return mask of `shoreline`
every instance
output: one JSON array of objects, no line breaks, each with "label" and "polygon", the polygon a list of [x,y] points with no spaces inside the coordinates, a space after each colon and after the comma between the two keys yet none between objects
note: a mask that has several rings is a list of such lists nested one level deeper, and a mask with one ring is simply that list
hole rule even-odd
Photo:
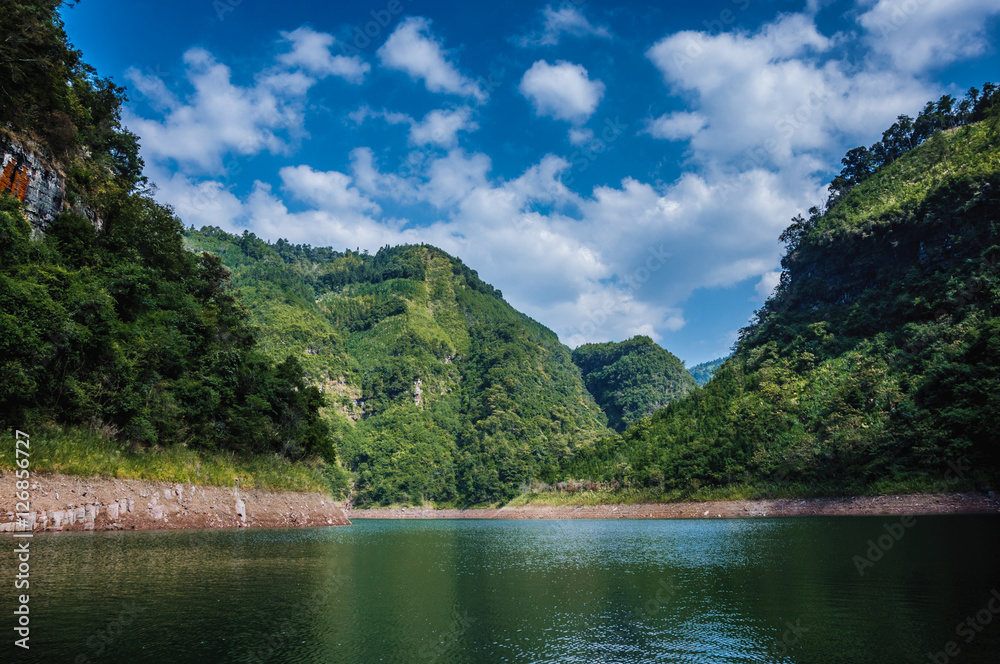
[{"label": "shoreline", "polygon": [[144,480],[71,476],[52,473],[39,473],[32,476],[29,518],[19,525],[15,512],[15,477],[11,471],[0,472],[0,532],[47,532],[101,530],[136,530],[315,527],[349,525],[353,519],[684,519],[834,516],[878,516],[968,514],[1000,515],[1000,496],[980,493],[912,494],[825,498],[805,498],[590,505],[529,505],[482,509],[387,508],[364,509],[343,508],[326,494],[198,485]]},{"label": "shoreline", "polygon": [[344,509],[347,518],[354,519],[681,519],[840,516],[866,516],[988,514],[1000,515],[1000,499],[975,492],[964,493],[887,495],[858,497],[743,500],[692,502],[617,504],[575,506],[533,505],[487,509],[430,509],[416,508]]},{"label": "shoreline", "polygon": [[31,477],[28,516],[21,522],[16,518],[15,475],[10,471],[0,472],[0,532],[46,532],[100,530],[154,530],[177,529],[306,527],[350,525],[350,521],[332,497],[325,494],[199,485],[145,480],[74,476],[51,473],[34,473]]}]

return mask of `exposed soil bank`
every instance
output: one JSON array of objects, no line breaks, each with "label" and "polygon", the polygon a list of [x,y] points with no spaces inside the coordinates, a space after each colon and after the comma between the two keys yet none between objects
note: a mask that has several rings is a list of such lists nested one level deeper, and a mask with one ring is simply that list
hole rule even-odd
[{"label": "exposed soil bank", "polygon": [[31,473],[28,515],[21,524],[17,518],[16,479],[12,471],[0,472],[0,532],[71,530],[130,530],[253,527],[301,527],[349,525],[350,521],[329,496],[317,493],[253,490],[125,479],[91,478],[45,473]]},{"label": "exposed soil bank", "polygon": [[529,506],[466,510],[450,509],[352,509],[345,512],[352,519],[368,518],[459,519],[656,519],[829,516],[960,514],[1000,514],[1000,500],[978,493],[924,494],[862,497],[719,501],[580,506]]}]

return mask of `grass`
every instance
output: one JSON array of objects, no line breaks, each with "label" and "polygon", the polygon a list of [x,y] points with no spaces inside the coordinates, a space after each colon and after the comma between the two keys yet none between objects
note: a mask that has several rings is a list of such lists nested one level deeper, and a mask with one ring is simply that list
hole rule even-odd
[{"label": "grass", "polygon": [[[51,425],[26,431],[30,436],[30,472],[49,472],[80,476],[122,478],[231,487],[238,477],[243,488],[333,493],[327,470],[321,461],[310,463],[292,462],[276,455],[240,457],[230,453],[210,453],[183,448],[130,450],[97,431],[80,428],[67,428]],[[0,471],[15,469],[14,432],[9,430],[0,441]]]},{"label": "grass", "polygon": [[720,487],[706,487],[695,490],[662,490],[645,488],[596,491],[551,491],[523,493],[509,502],[507,507],[538,506],[585,506],[617,504],[696,502],[735,500],[784,499],[914,494],[929,493],[952,493],[972,490],[974,484],[968,479],[954,479],[950,480],[916,477],[908,480],[886,480],[866,485],[748,484],[733,484]]}]

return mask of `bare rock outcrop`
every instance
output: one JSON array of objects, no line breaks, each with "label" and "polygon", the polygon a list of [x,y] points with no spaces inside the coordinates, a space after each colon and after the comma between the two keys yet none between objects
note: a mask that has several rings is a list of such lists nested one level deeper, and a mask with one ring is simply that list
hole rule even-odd
[{"label": "bare rock outcrop", "polygon": [[351,525],[343,511],[328,495],[240,488],[234,497],[234,488],[110,478],[86,478],[38,472],[32,476],[29,512],[20,517],[16,512],[15,478],[12,472],[0,472],[0,532],[85,530],[166,529],[254,527],[306,527]]}]

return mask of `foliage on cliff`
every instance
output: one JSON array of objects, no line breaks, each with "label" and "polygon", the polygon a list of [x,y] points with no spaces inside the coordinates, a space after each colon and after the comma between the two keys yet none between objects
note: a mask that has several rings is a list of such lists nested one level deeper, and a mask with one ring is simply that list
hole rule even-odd
[{"label": "foliage on cliff", "polygon": [[245,311],[229,285],[226,270],[215,257],[188,253],[182,246],[179,220],[149,199],[131,195],[120,209],[104,208],[106,229],[99,232],[85,219],[73,213],[60,214],[42,240],[29,239],[30,228],[12,197],[0,200],[0,235],[3,239],[0,270],[0,396],[5,426],[14,426],[27,421],[90,425],[117,433],[122,442],[168,445],[177,444],[250,453],[278,451],[292,457],[325,452],[333,459],[329,436],[317,413],[323,397],[314,389],[306,389],[294,358],[275,366],[255,345]]},{"label": "foliage on cliff", "polygon": [[741,335],[737,349],[706,386],[627,430],[621,439],[609,438],[574,458],[565,469],[566,476],[615,482],[619,485],[688,490],[741,483],[759,486],[790,484],[847,492],[883,487],[930,486],[951,480],[996,481],[1000,460],[1000,137],[996,105],[982,113],[983,121],[931,134],[921,145],[895,157],[831,200],[826,211],[813,210],[809,219],[797,218],[783,237],[789,245],[779,288]]},{"label": "foliage on cliff", "polygon": [[678,358],[645,336],[637,336],[624,342],[614,343],[585,344],[575,349],[572,355],[573,361],[581,370],[587,387],[608,417],[610,426],[620,432],[640,418],[651,416],[656,410],[688,393],[696,384]]},{"label": "foliage on cliff", "polygon": [[75,212],[61,212],[42,237],[34,237],[16,198],[0,196],[0,426],[60,430],[66,438],[84,427],[133,449],[184,446],[220,453],[281,455],[290,459],[323,458],[331,464],[336,457],[327,424],[318,416],[325,397],[302,381],[302,369],[293,357],[275,361],[257,347],[248,316],[218,258],[184,250],[179,219],[136,189],[141,182],[136,137],[119,125],[124,91],[96,74],[67,42],[57,11],[62,2],[4,2],[0,34],[0,118],[10,136],[35,139],[70,170],[70,190],[104,220],[99,229]]},{"label": "foliage on cliff", "polygon": [[127,92],[109,79],[99,77],[94,68],[82,61],[82,54],[68,42],[58,11],[67,4],[61,0],[4,0],[0,25],[0,126],[16,136],[35,140],[65,167],[70,177],[70,196],[87,196],[89,205],[95,204],[98,197],[123,195],[146,181],[142,176],[143,163],[138,154],[138,138],[121,126],[121,108]]},{"label": "foliage on cliff", "polygon": [[322,388],[333,404],[326,411],[343,463],[356,475],[355,504],[424,503],[480,504],[507,500],[534,479],[552,479],[563,459],[607,433],[603,414],[589,395],[567,349],[551,331],[518,312],[462,262],[431,246],[386,247],[374,255],[278,242],[270,245],[248,233],[237,237],[212,227],[186,233],[189,247],[218,255],[231,270],[258,327],[260,345],[275,358],[291,354],[300,360],[310,383]]}]

